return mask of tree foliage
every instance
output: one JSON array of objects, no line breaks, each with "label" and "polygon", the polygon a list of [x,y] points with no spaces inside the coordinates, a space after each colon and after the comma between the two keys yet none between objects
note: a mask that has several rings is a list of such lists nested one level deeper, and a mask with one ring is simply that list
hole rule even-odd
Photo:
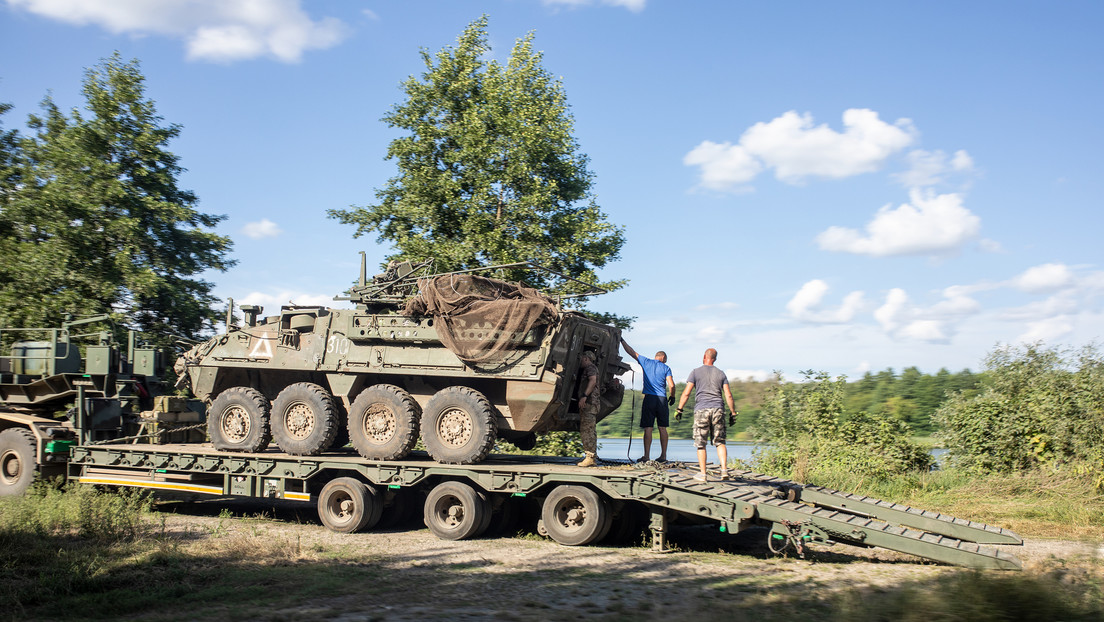
[{"label": "tree foliage", "polygon": [[844,406],[846,381],[844,377],[832,379],[826,372],[803,371],[803,381],[799,383],[781,383],[772,388],[753,432],[758,441],[770,444],[759,456],[760,468],[770,473],[774,473],[805,482],[830,479],[841,473],[859,473],[868,477],[881,478],[930,467],[932,458],[928,452],[910,440],[911,428],[900,420],[884,414],[848,413]]},{"label": "tree foliage", "polygon": [[147,333],[155,342],[166,343],[172,334],[196,336],[214,319],[212,284],[197,276],[209,269],[223,270],[234,263],[226,258],[231,242],[209,230],[224,218],[196,211],[197,196],[176,184],[183,170],[167,146],[180,132],[180,125],[163,125],[153,101],[144,97],[144,79],[137,61],[124,62],[117,53],[86,72],[83,87],[86,109],[64,113],[49,96],[42,103],[42,115],[31,115],[28,124],[35,135],[4,141],[6,171],[0,207],[0,322],[9,326],[57,325],[67,315],[114,313],[128,326]]},{"label": "tree foliage", "polygon": [[[611,290],[625,285],[625,280],[599,281],[596,270],[617,259],[624,240],[622,229],[607,222],[592,193],[593,176],[573,134],[573,123],[562,84],[542,67],[542,53],[533,50],[533,33],[517,41],[506,64],[484,59],[489,50],[486,16],[468,25],[455,46],[433,53],[421,51],[426,70],[419,78],[412,77],[402,84],[407,100],[396,105],[382,120],[405,133],[390,144],[387,157],[396,161],[399,173],[376,193],[377,204],[329,212],[331,217],[356,226],[355,238],[371,232],[395,247],[388,260],[435,260],[439,270],[461,270],[530,260],[568,277]],[[509,269],[502,276],[534,287],[578,295],[588,290],[587,285],[539,272]]]},{"label": "tree foliage", "polygon": [[1089,346],[1074,352],[1034,344],[1020,347],[1002,347],[991,352],[986,359],[987,370],[981,392],[976,395],[956,394],[935,415],[952,464],[977,472],[1006,472],[1046,467],[1080,470],[1091,474],[1099,487],[1104,488],[1104,359],[1095,347]]}]

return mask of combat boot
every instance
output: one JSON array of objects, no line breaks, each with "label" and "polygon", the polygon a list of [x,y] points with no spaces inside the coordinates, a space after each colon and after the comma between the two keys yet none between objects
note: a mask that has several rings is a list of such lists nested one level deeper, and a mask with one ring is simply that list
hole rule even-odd
[{"label": "combat boot", "polygon": [[582,467],[592,467],[597,466],[596,454],[587,452],[584,458],[581,462],[577,463],[577,466]]}]

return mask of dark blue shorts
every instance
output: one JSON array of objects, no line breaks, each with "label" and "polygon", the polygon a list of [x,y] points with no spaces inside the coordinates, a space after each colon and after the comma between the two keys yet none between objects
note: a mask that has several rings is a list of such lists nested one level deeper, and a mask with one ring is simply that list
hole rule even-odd
[{"label": "dark blue shorts", "polygon": [[644,395],[640,425],[643,428],[653,428],[658,422],[658,427],[669,428],[669,410],[666,398],[653,395]]}]

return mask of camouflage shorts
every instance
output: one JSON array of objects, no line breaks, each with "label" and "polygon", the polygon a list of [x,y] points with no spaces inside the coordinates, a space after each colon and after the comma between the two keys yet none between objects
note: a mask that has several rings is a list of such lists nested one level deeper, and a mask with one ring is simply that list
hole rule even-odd
[{"label": "camouflage shorts", "polygon": [[693,438],[696,448],[701,449],[705,448],[711,435],[715,446],[725,444],[726,436],[726,431],[723,408],[707,408],[694,411]]}]

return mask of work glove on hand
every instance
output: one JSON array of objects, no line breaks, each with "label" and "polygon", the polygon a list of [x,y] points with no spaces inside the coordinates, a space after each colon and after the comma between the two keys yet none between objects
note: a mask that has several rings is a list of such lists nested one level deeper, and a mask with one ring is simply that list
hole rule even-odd
[{"label": "work glove on hand", "polygon": [[671,394],[668,398],[667,402],[669,406],[673,406],[675,403],[676,399],[674,394]]},{"label": "work glove on hand", "polygon": [[682,416],[682,411],[680,410],[676,410],[675,417],[676,422],[682,421],[681,420]]},{"label": "work glove on hand", "polygon": [[736,417],[735,412],[730,412],[728,418],[728,425],[730,426],[734,426],[736,422]]}]

